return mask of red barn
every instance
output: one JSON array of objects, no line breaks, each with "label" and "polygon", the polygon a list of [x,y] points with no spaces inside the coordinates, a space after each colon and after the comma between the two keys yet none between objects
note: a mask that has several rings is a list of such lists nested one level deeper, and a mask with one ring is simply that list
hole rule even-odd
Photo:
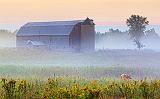
[{"label": "red barn", "polygon": [[86,20],[81,20],[67,21],[63,21],[45,22],[32,22],[28,23],[21,27],[16,36],[16,43],[17,47],[40,47],[38,48],[45,47],[54,50],[59,50],[66,51],[64,50],[77,51],[94,51],[95,47],[95,24],[94,24],[92,19],[87,18]]}]

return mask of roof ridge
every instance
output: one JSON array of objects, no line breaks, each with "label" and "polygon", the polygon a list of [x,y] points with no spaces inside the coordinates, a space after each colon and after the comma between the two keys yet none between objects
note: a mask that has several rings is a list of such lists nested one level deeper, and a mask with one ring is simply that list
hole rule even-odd
[{"label": "roof ridge", "polygon": [[65,21],[61,20],[57,20],[55,21],[41,21],[29,22],[27,23],[46,23],[59,22],[69,22],[82,21],[86,21],[84,20],[63,20]]},{"label": "roof ridge", "polygon": [[53,26],[58,25],[56,26],[61,25],[77,25],[75,24],[85,21],[83,20],[73,20],[71,21],[57,21],[43,22],[30,22],[26,23],[23,27],[34,26]]}]

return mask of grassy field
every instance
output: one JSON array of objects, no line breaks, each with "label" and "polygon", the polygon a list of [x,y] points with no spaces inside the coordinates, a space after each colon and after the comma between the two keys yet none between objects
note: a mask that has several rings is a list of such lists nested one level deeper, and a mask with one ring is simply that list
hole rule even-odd
[{"label": "grassy field", "polygon": [[[52,66],[24,66],[4,65],[0,65],[0,99],[56,99],[160,99],[160,83],[159,79],[160,77],[159,72],[160,70],[155,68],[148,68],[126,67],[115,67],[117,66],[104,67],[90,66],[86,67],[82,66],[83,67],[67,66],[56,66],[58,67]],[[120,79],[120,74],[125,73],[132,75],[132,80],[128,81],[124,81]]]},{"label": "grassy field", "polygon": [[15,78],[36,79],[46,80],[50,77],[57,77],[61,76],[72,77],[80,77],[91,80],[94,79],[101,79],[105,78],[112,79],[119,79],[121,74],[126,73],[126,74],[130,74],[134,80],[140,80],[146,78],[150,80],[156,80],[160,79],[160,72],[159,74],[160,68],[156,68],[140,67],[141,68],[133,67],[124,67],[118,66],[120,67],[114,66],[103,67],[93,66],[84,66],[80,67],[70,66],[49,66],[22,66],[6,65],[2,66],[1,64],[0,69],[0,76],[3,77]]},{"label": "grassy field", "polygon": [[14,80],[12,79],[8,79],[2,78],[0,84],[0,97],[3,99],[53,99],[159,99],[160,97],[160,82],[159,80],[153,81],[139,80],[141,81],[115,81],[103,79],[99,80],[88,80],[81,78],[74,79],[69,77],[53,77],[55,78],[50,78],[46,81],[42,81],[36,80],[29,81],[21,79]]}]

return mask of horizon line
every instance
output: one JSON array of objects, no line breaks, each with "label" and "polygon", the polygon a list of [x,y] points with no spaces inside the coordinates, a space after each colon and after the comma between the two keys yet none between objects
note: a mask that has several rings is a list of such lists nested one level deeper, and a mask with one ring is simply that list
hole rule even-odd
[{"label": "horizon line", "polygon": [[[17,24],[13,23],[15,24],[4,23],[0,23],[0,29],[9,30],[10,31],[14,31],[18,29],[24,25],[25,23],[24,24],[20,23],[22,24]],[[113,22],[115,23],[111,22],[112,23],[109,22],[101,23],[103,22],[97,22],[96,21],[95,26],[111,26],[109,27],[114,26],[112,27],[116,26],[120,26],[123,27],[121,26],[127,27],[127,25],[123,23],[117,22]],[[159,26],[160,24],[160,23],[154,23],[152,24],[147,25],[149,26]],[[51,22],[52,21],[48,21],[46,22]],[[45,22],[47,21],[43,21]]]}]

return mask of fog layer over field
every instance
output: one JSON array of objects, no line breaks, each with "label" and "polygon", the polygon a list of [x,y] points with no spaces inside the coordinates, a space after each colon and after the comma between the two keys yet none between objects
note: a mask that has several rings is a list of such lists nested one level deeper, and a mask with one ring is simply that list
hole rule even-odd
[{"label": "fog layer over field", "polygon": [[[160,72],[159,74],[160,69],[159,64],[160,66],[160,54],[159,47],[160,47],[158,43],[160,42],[158,36],[154,34],[150,36],[146,36],[146,38],[143,38],[146,46],[143,50],[137,50],[135,45],[129,37],[125,32],[119,33],[110,33],[103,35],[96,35],[96,51],[94,52],[83,53],[67,52],[58,52],[46,50],[28,49],[19,49],[15,48],[15,34],[9,33],[5,31],[1,31],[0,48],[0,76],[21,77],[25,77],[46,78],[56,76],[74,76],[79,77],[79,76],[88,78],[93,79],[98,79],[102,77],[119,78],[121,73],[126,73],[131,75],[134,79],[136,78],[141,79],[145,77],[149,77],[153,79],[160,79]],[[4,32],[6,33],[4,36]]]},{"label": "fog layer over field", "polygon": [[46,79],[49,77],[59,76],[76,77],[83,77],[89,79],[98,79],[107,77],[108,78],[114,79],[120,78],[121,73],[126,73],[130,75],[135,79],[143,79],[146,77],[149,79],[160,79],[160,72],[159,74],[160,69],[159,65],[160,63],[159,58],[160,60],[160,52],[156,52],[148,50],[139,51],[137,50],[113,50],[99,51],[92,53],[81,53],[61,52],[57,52],[40,50],[22,49],[15,49],[11,48],[13,49],[0,49],[0,76],[5,77],[11,77],[20,78],[18,77],[27,78]]},{"label": "fog layer over field", "polygon": [[156,52],[151,50],[141,50],[143,51],[135,50],[111,50],[99,51],[91,53],[82,53],[62,52],[46,51],[42,50],[24,49],[16,49],[10,48],[8,49],[0,49],[0,64],[5,65],[30,65],[49,66],[131,66],[142,67],[140,66],[147,67],[152,66],[156,67],[159,66],[160,62],[159,60],[160,58],[160,52]]}]

